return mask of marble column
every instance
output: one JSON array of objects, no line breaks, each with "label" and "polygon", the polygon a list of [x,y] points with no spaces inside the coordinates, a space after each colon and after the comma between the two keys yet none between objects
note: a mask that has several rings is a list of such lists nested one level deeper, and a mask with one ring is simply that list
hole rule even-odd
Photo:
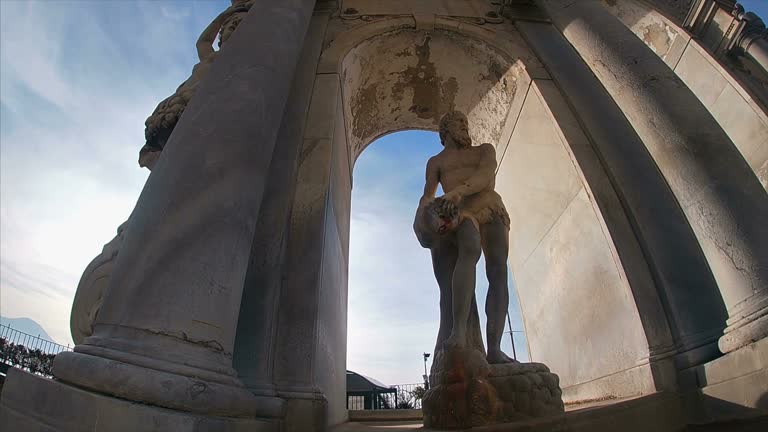
[{"label": "marble column", "polygon": [[764,222],[768,217],[768,196],[733,143],[704,106],[667,65],[621,22],[604,8],[599,0],[538,0],[548,13],[553,22],[589,66],[615,101],[646,146],[677,199],[695,234],[716,280],[729,314],[728,325],[718,344],[723,352],[729,352],[768,335],[768,225]]},{"label": "marble column", "polygon": [[[515,23],[528,44],[547,68],[563,92],[590,136],[592,145],[609,177],[623,207],[620,211],[628,214],[632,227],[623,237],[617,223],[610,226],[614,239],[623,243],[617,246],[618,251],[628,250],[631,242],[636,238],[656,286],[646,288],[659,290],[658,296],[663,304],[677,353],[674,360],[678,368],[685,368],[718,357],[717,341],[724,328],[727,315],[715,281],[698,244],[697,240],[675,198],[644,145],[614,101],[560,32],[549,23],[520,21]],[[636,301],[646,329],[651,358],[664,355],[666,339],[660,329],[666,324],[654,313],[650,295],[637,295]],[[629,276],[635,272],[629,252],[619,253]],[[646,281],[629,279],[635,290],[640,291]],[[613,206],[607,206],[603,211],[607,215],[616,210]]]},{"label": "marble column", "polygon": [[736,54],[743,54],[749,57],[762,67],[764,71],[768,72],[768,31],[762,19],[752,12],[743,13],[743,8],[739,6],[741,12],[738,15],[742,22],[740,25],[740,30],[734,41],[734,46]]},{"label": "marble column", "polygon": [[294,73],[314,6],[315,0],[258,0],[221,52],[175,129],[141,195],[128,226],[125,239],[93,335],[71,353],[63,353],[55,359],[54,374],[59,380],[104,394],[173,409],[216,416],[249,417],[281,417],[284,408],[281,399],[253,396],[241,383],[232,367],[233,347],[244,281],[269,167]]},{"label": "marble column", "polygon": [[282,280],[282,268],[285,255],[287,231],[298,174],[299,157],[304,141],[303,137],[319,59],[329,14],[316,12],[312,19],[306,36],[301,58],[297,66],[278,137],[279,145],[275,149],[269,170],[269,175],[252,246],[251,259],[244,286],[234,353],[234,366],[244,385],[253,393],[259,395],[275,395],[273,380],[275,341],[279,319],[277,312]]}]

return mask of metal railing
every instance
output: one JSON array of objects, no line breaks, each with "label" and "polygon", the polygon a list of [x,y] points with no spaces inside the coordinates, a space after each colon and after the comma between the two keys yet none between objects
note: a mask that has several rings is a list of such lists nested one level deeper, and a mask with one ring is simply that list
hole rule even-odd
[{"label": "metal railing", "polygon": [[0,324],[0,372],[5,373],[8,367],[16,367],[39,375],[50,376],[55,355],[63,351],[71,351],[70,347],[59,344],[15,329],[7,325]]},{"label": "metal railing", "polygon": [[415,384],[406,384],[394,385],[389,387],[395,391],[376,391],[347,393],[347,408],[350,410],[407,409],[422,409],[422,398],[425,391],[423,382]]}]

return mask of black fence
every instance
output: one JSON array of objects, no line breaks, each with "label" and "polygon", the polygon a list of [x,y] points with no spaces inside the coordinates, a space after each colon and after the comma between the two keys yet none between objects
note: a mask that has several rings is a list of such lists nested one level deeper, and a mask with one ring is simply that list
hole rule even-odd
[{"label": "black fence", "polygon": [[375,390],[368,392],[347,392],[347,408],[350,410],[368,410],[391,409],[421,409],[422,399],[425,392],[423,383],[416,384],[407,384],[395,385],[386,390]]},{"label": "black fence", "polygon": [[63,351],[70,351],[72,348],[14,329],[7,325],[0,324],[0,373],[6,374],[8,367],[16,367],[42,376],[52,376],[52,366],[55,355]]}]

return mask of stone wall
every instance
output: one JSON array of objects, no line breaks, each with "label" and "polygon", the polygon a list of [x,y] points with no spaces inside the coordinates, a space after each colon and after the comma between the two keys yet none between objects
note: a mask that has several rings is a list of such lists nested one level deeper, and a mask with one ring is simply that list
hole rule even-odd
[{"label": "stone wall", "polygon": [[510,102],[518,89],[518,81],[523,73],[521,65],[515,64],[486,44],[455,32],[442,30],[422,31],[411,29],[398,29],[370,38],[354,48],[345,58],[342,73],[345,91],[345,106],[350,145],[355,159],[368,144],[385,133],[410,128],[436,130],[440,117],[450,109],[461,109],[467,112],[472,128],[473,140],[498,144]]},{"label": "stone wall", "polygon": [[621,385],[603,383],[591,388],[580,386],[636,367],[647,354],[647,344],[622,265],[612,251],[612,244],[577,164],[571,157],[570,148],[539,89],[543,86],[552,86],[550,81],[534,80],[527,94],[509,143],[498,170],[497,189],[506,202],[512,220],[510,262],[523,312],[531,360],[546,363],[560,378],[566,401],[635,394],[649,390],[653,385],[648,376],[635,379],[621,379]]},{"label": "stone wall", "polygon": [[701,40],[692,38],[687,32],[660,13],[635,0],[602,0],[608,10],[615,15],[667,63],[703,103],[734,142],[760,180],[764,187],[768,188],[768,117],[764,107],[730,71],[720,63],[706,47],[717,47],[722,44],[723,34],[732,24],[734,19],[731,15],[720,9],[713,19],[713,24],[708,27]]}]

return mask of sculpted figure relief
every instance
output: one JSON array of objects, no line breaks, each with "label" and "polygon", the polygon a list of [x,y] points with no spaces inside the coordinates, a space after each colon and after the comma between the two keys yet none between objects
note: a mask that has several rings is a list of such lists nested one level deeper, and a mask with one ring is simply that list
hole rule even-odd
[{"label": "sculpted figure relief", "polygon": [[[508,305],[507,261],[508,253],[509,217],[501,198],[495,191],[496,150],[490,143],[472,147],[466,115],[458,111],[451,111],[440,120],[439,131],[444,150],[429,160],[426,171],[426,185],[418,209],[414,228],[421,245],[431,250],[435,275],[440,288],[441,304],[441,318],[436,349],[478,347],[479,329],[474,295],[476,266],[482,250],[485,255],[489,288],[485,308],[487,316],[487,360],[489,364],[508,363],[514,361],[503,353],[500,347]],[[438,184],[442,186],[445,196],[434,198]]]},{"label": "sculpted figure relief", "polygon": [[118,228],[116,236],[104,246],[102,252],[89,263],[80,279],[73,302],[70,319],[70,328],[73,340],[77,344],[81,344],[93,331],[93,325],[100,309],[105,292],[108,286],[114,263],[123,241],[123,234],[127,221]]},{"label": "sculpted figure relief", "polygon": [[146,143],[139,153],[139,166],[152,169],[184,110],[218,54],[213,48],[213,44],[217,36],[219,49],[225,43],[234,32],[253,4],[255,0],[232,0],[232,5],[216,17],[200,36],[196,44],[199,61],[193,68],[191,76],[177,88],[175,93],[161,102],[145,122],[145,133]]}]

